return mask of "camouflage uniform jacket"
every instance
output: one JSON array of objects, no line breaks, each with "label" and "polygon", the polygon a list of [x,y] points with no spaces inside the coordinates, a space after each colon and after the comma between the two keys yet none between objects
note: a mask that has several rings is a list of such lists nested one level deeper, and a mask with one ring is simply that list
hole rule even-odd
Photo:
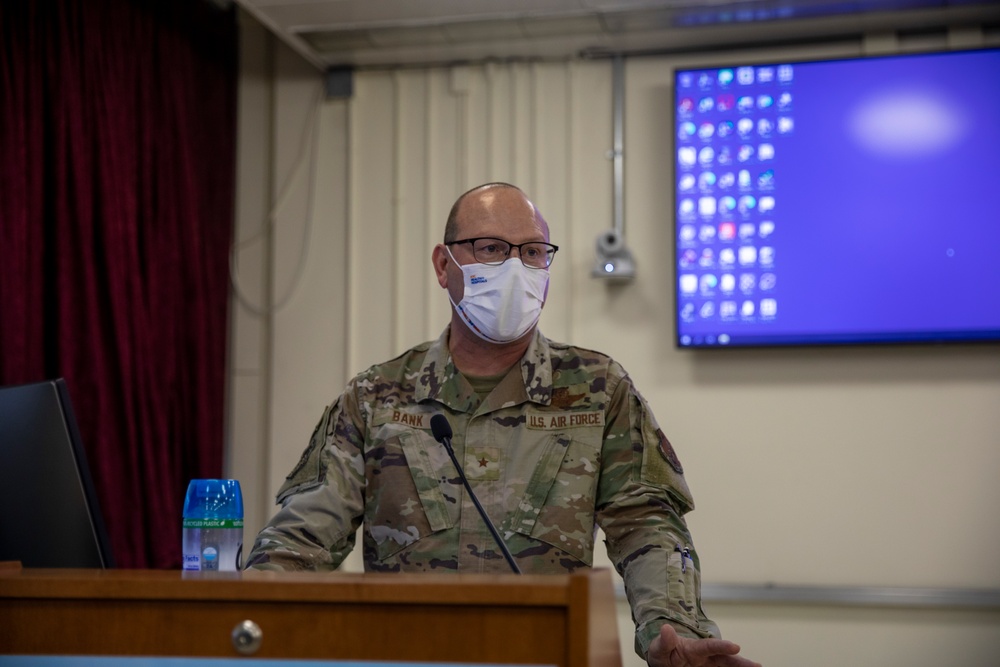
[{"label": "camouflage uniform jacket", "polygon": [[592,564],[596,526],[603,528],[610,559],[623,578],[637,628],[636,649],[642,656],[663,623],[669,621],[685,636],[718,636],[718,629],[701,611],[699,562],[682,516],[694,506],[678,459],[622,366],[603,354],[549,341],[537,331],[525,355],[482,402],[450,360],[447,329],[437,341],[425,343],[356,376],[339,399],[326,410],[304,454],[277,495],[280,510],[258,536],[246,567],[283,570],[329,570],[337,567],[353,547],[358,526],[363,522],[363,558],[367,571],[509,572],[508,566],[470,500],[444,447],[433,438],[429,421],[435,413],[445,414],[454,431],[453,447],[471,485],[524,573],[566,573]]}]

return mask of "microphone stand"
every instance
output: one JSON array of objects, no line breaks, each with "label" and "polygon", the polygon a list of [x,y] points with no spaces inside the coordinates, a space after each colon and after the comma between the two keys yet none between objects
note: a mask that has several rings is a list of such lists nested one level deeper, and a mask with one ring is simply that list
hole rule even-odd
[{"label": "microphone stand", "polygon": [[469,484],[463,469],[455,456],[451,442],[452,432],[450,425],[443,415],[437,414],[431,418],[432,434],[445,448],[452,462],[459,474],[461,480],[473,503],[507,562],[512,571],[516,574],[522,574],[512,555]]}]

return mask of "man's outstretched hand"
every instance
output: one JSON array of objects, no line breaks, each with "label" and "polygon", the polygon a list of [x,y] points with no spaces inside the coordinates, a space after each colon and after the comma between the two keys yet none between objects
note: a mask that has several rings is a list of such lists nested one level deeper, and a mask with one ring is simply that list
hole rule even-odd
[{"label": "man's outstretched hand", "polygon": [[659,635],[651,642],[647,654],[648,667],[761,667],[760,664],[737,655],[740,649],[737,644],[723,639],[691,639],[679,636],[671,625],[664,624]]}]

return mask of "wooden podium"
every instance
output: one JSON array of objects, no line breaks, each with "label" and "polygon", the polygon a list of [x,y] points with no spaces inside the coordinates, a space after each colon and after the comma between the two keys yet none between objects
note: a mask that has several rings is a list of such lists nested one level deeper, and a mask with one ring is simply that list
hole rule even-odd
[{"label": "wooden podium", "polygon": [[0,567],[0,654],[237,657],[247,650],[246,629],[259,629],[259,648],[248,653],[256,658],[526,664],[565,667],[621,667],[613,584],[608,570],[590,570],[570,575],[329,574],[249,572],[233,575],[171,571],[25,569]]}]

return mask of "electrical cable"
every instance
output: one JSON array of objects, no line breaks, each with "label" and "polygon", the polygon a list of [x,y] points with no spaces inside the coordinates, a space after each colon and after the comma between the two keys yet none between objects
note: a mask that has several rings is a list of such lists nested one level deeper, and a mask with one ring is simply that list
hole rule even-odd
[{"label": "electrical cable", "polygon": [[[304,128],[295,162],[280,190],[277,198],[259,229],[247,238],[233,243],[230,250],[229,266],[230,280],[234,293],[241,304],[257,317],[263,318],[276,312],[285,306],[291,299],[299,285],[307,262],[309,242],[312,230],[315,195],[315,180],[318,149],[317,140],[319,121],[319,111],[322,100],[323,86],[319,85],[314,96]],[[306,205],[301,246],[291,282],[280,299],[275,300],[267,307],[262,307],[252,302],[240,286],[236,255],[239,249],[261,238],[277,227],[277,216],[285,203],[292,185],[297,179],[304,164],[308,164],[306,195]]]}]

